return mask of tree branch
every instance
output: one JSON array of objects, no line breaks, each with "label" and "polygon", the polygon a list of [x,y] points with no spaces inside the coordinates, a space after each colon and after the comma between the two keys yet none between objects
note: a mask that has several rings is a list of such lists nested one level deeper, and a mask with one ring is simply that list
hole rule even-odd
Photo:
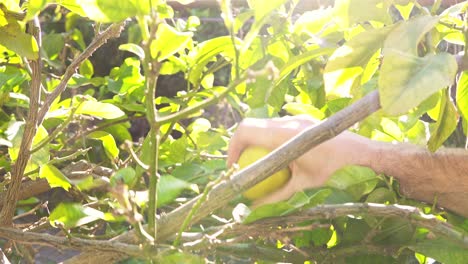
[{"label": "tree branch", "polygon": [[[26,167],[31,155],[30,151],[35,134],[39,125],[38,118],[38,110],[40,105],[41,95],[41,57],[38,53],[38,58],[29,62],[31,69],[30,102],[28,117],[26,122],[18,156],[16,161],[12,168],[11,183],[6,191],[5,198],[9,202],[4,205],[0,213],[0,226],[11,226],[15,210],[24,171]],[[41,47],[41,30],[38,18],[36,17],[29,24],[31,33],[34,37],[39,47]]]},{"label": "tree branch", "polygon": [[[230,181],[225,181],[214,187],[208,195],[209,197],[203,204],[203,206],[193,215],[192,222],[193,223],[205,217],[215,210],[224,206],[239,194],[261,181],[265,179],[270,175],[288,166],[288,164],[302,155],[314,147],[334,137],[379,109],[380,105],[378,91],[373,91],[357,102],[332,116],[327,120],[317,126],[308,128],[284,144],[279,148],[255,163],[251,166],[239,172],[232,176]],[[158,241],[160,242],[177,232],[184,220],[191,211],[193,207],[202,196],[201,194],[166,215],[162,215],[158,220]],[[95,254],[85,253],[79,255],[67,261],[67,263],[80,263],[92,261],[101,262],[105,262],[114,257],[111,253],[104,252],[96,256]],[[128,243],[134,243],[138,240],[134,231],[130,231],[116,238],[117,241]]]},{"label": "tree branch", "polygon": [[20,242],[24,244],[40,244],[58,248],[69,249],[78,249],[87,251],[90,253],[95,254],[103,252],[112,252],[112,255],[117,255],[121,256],[126,255],[141,257],[145,256],[143,249],[139,246],[126,244],[116,241],[83,239],[71,237],[70,238],[57,236],[44,233],[24,232],[18,229],[6,227],[0,227],[0,237]]},{"label": "tree branch", "polygon": [[87,48],[73,60],[71,64],[67,68],[60,82],[57,86],[46,98],[43,105],[39,111],[38,120],[38,124],[42,124],[42,122],[50,107],[53,102],[66,88],[69,81],[83,61],[90,57],[94,52],[96,50],[108,41],[109,39],[118,37],[123,29],[125,25],[125,21],[115,24],[113,24],[100,34],[96,36]]}]

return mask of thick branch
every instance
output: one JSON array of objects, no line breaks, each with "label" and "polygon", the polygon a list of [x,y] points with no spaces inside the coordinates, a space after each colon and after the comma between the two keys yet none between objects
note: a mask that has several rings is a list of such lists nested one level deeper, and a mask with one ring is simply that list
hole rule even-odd
[{"label": "thick branch", "polygon": [[350,203],[348,204],[343,204],[321,205],[293,215],[263,220],[256,222],[255,225],[265,225],[267,226],[278,225],[278,223],[289,224],[296,224],[307,220],[330,219],[334,219],[341,216],[352,215],[368,215],[386,217],[398,217],[406,220],[413,225],[426,228],[436,234],[450,239],[468,249],[468,236],[465,232],[457,230],[448,223],[438,220],[435,216],[423,214],[419,209],[411,206],[401,205],[389,205],[366,203]]},{"label": "thick branch", "polygon": [[215,251],[225,255],[232,256],[237,255],[241,257],[249,256],[253,256],[253,260],[259,259],[274,262],[301,263],[312,260],[316,261],[319,263],[341,263],[336,259],[348,256],[353,256],[361,254],[376,254],[388,256],[393,256],[399,253],[398,252],[399,248],[386,245],[377,245],[361,244],[343,247],[325,248],[316,248],[301,250],[302,253],[307,254],[307,257],[293,250],[289,251],[270,248],[251,243],[252,244],[244,244],[232,245],[224,247],[217,247]]},{"label": "thick branch", "polygon": [[139,245],[130,245],[115,241],[101,240],[92,240],[88,239],[60,237],[44,233],[24,232],[18,229],[5,227],[0,227],[0,237],[20,242],[26,244],[38,244],[50,246],[58,248],[69,249],[78,249],[88,251],[94,254],[105,252],[111,252],[115,254],[122,255],[122,254],[140,257],[145,254],[143,250]]},{"label": "thick branch", "polygon": [[[22,179],[24,172],[31,155],[30,151],[34,137],[36,133],[38,125],[38,111],[40,103],[41,87],[41,58],[39,53],[38,58],[29,62],[31,69],[30,101],[28,116],[25,126],[17,160],[13,166],[11,180],[9,187],[6,192],[5,196],[8,203],[4,206],[0,212],[0,226],[7,226],[11,225],[18,197]],[[30,24],[30,29],[39,46],[41,46],[41,31],[39,21],[36,17]]]},{"label": "thick branch", "polygon": [[[205,217],[215,210],[221,208],[242,192],[253,186],[275,172],[285,168],[288,164],[302,155],[314,147],[334,137],[379,109],[380,105],[378,91],[373,91],[357,102],[332,116],[327,120],[317,126],[308,128],[267,156],[258,161],[251,166],[235,174],[230,181],[225,181],[214,187],[210,193],[208,199],[193,217],[193,223]],[[197,196],[189,202],[179,207],[166,215],[162,215],[158,221],[158,241],[160,242],[177,232],[179,227],[193,207],[202,196]],[[113,257],[112,254],[104,253],[98,256],[88,253],[84,253],[69,260],[68,263],[81,263],[91,261],[104,262]],[[137,238],[133,230],[115,239],[119,241],[127,243],[135,243]]]}]

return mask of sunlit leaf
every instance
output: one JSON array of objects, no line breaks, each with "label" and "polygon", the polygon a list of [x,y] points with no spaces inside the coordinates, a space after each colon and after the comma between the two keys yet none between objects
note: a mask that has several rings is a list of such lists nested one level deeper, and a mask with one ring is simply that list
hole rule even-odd
[{"label": "sunlit leaf", "polygon": [[[221,53],[228,58],[234,58],[234,44],[229,36],[223,36],[221,37],[213,38],[198,44],[195,51],[190,53],[193,57],[192,68],[189,73],[189,79],[191,83],[195,84],[201,81],[200,79],[202,75],[204,69],[209,62],[215,59],[217,55]],[[236,38],[235,43],[237,46],[240,42],[240,40]]]},{"label": "sunlit leaf", "polygon": [[429,54],[424,57],[418,57],[407,53],[403,53],[395,50],[388,50],[383,61],[379,78],[379,83],[380,99],[383,110],[390,115],[399,115],[404,113],[417,106],[427,98],[439,90],[452,84],[458,67],[455,59],[453,55],[447,53]]},{"label": "sunlit leaf", "polygon": [[[58,3],[62,6],[79,15],[85,17],[87,17],[95,21],[108,23],[109,22],[117,22],[131,17],[145,15],[149,13],[150,7],[149,1],[129,0],[116,0],[112,1],[92,0],[63,0],[59,1],[53,1]],[[35,9],[44,7],[39,4],[35,4]]]},{"label": "sunlit leaf", "polygon": [[260,20],[262,19],[271,12],[277,9],[278,8],[288,0],[249,0],[247,1],[249,5],[255,12],[255,18],[256,20]]},{"label": "sunlit leaf", "polygon": [[85,77],[91,79],[94,74],[94,67],[90,60],[86,59],[88,60],[84,60],[82,64],[80,65],[79,70],[80,74],[84,76]]},{"label": "sunlit leaf", "polygon": [[275,82],[278,83],[285,79],[293,70],[306,63],[312,60],[321,56],[329,55],[333,50],[334,49],[324,48],[319,48],[317,49],[313,49],[305,52],[297,56],[290,58],[289,60],[280,70],[279,78]]},{"label": "sunlit leaf", "polygon": [[23,32],[23,31],[17,22],[11,22],[6,25],[0,28],[0,35],[2,36],[0,39],[0,45],[2,45],[21,56],[23,56],[29,59],[37,59],[39,50],[37,43],[33,36]]},{"label": "sunlit leaf", "polygon": [[156,33],[156,38],[151,42],[150,49],[152,58],[156,58],[160,61],[164,60],[176,53],[185,47],[188,42],[190,41],[193,34],[192,32],[182,32],[178,31],[174,28],[166,24],[160,24]]},{"label": "sunlit leaf", "polygon": [[[16,161],[18,157],[23,136],[24,132],[25,124],[24,122],[11,122],[8,128],[5,132],[8,140],[12,143],[12,147],[8,148],[8,152],[12,160]],[[38,169],[42,165],[47,163],[50,159],[49,147],[50,146],[46,145],[40,149],[32,154],[25,169],[25,172],[29,172]],[[47,130],[41,125],[37,130],[32,144],[33,148],[40,142],[48,136]]]},{"label": "sunlit leaf", "polygon": [[356,201],[360,199],[363,195],[367,194],[373,190],[378,182],[378,178],[376,177],[376,173],[371,169],[366,167],[356,166],[346,166],[336,171],[327,181],[326,186],[332,187],[341,190],[343,190],[352,195]]},{"label": "sunlit leaf", "polygon": [[39,177],[42,178],[46,179],[49,184],[52,188],[56,187],[60,187],[68,191],[71,186],[70,180],[58,169],[55,166],[48,164],[47,164],[40,166]]},{"label": "sunlit leaf", "polygon": [[367,21],[380,21],[386,23],[391,22],[391,19],[387,11],[388,6],[384,1],[380,0],[336,0],[334,8],[336,17],[339,24],[343,27],[349,27],[356,23],[359,23]]},{"label": "sunlit leaf", "polygon": [[396,25],[394,29],[390,33],[385,41],[383,52],[384,56],[386,55],[387,51],[397,50],[402,53],[408,53],[414,55],[418,55],[417,51],[418,45],[421,41],[425,34],[429,32],[436,25],[439,20],[439,17],[427,16],[420,16],[400,24]]},{"label": "sunlit leaf", "polygon": [[76,114],[84,114],[102,118],[109,119],[113,119],[121,117],[125,115],[125,113],[118,107],[114,105],[109,103],[105,103],[94,101],[85,101],[80,104],[76,111]]},{"label": "sunlit leaf", "polygon": [[145,57],[144,51],[140,46],[133,43],[126,43],[128,44],[123,44],[119,46],[119,50],[127,51],[132,53],[136,55],[141,59],[144,59]]},{"label": "sunlit leaf", "polygon": [[114,159],[118,157],[119,153],[119,149],[117,148],[116,143],[112,135],[106,132],[102,131],[97,131],[90,133],[87,137],[91,139],[95,139],[101,141],[103,145],[106,154],[110,159]]},{"label": "sunlit leaf", "polygon": [[336,50],[330,58],[325,68],[324,75],[325,88],[328,94],[334,94],[342,96],[348,96],[356,80],[360,85],[360,77],[363,73],[366,66],[377,51],[381,48],[386,37],[393,27],[382,28],[363,32],[352,38],[352,39]]},{"label": "sunlit leaf", "polygon": [[105,219],[106,217],[104,213],[93,208],[89,207],[84,207],[83,205],[74,203],[61,203],[52,211],[49,217],[50,224],[56,228],[59,222],[64,228],[68,229],[84,225],[90,223],[99,219]]},{"label": "sunlit leaf", "polygon": [[458,116],[455,107],[451,101],[447,93],[445,92],[440,101],[439,108],[439,112],[436,124],[434,124],[431,130],[431,136],[427,144],[429,150],[433,152],[437,150],[444,143],[457,127],[458,120]]},{"label": "sunlit leaf", "polygon": [[463,72],[460,76],[460,77],[457,84],[457,91],[456,98],[457,106],[460,112],[465,119],[468,120],[468,72]]}]

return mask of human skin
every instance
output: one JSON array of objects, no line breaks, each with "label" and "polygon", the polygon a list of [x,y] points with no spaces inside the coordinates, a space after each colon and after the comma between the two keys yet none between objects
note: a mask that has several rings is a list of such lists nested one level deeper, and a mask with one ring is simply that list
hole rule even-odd
[{"label": "human skin", "polygon": [[[289,165],[292,175],[290,180],[283,188],[256,202],[258,204],[271,203],[287,199],[298,191],[322,186],[335,171],[347,165],[358,165],[370,167],[378,173],[383,173],[396,178],[400,183],[400,188],[403,195],[416,200],[433,203],[437,196],[437,206],[445,208],[468,218],[468,151],[460,149],[441,149],[434,153],[430,152],[423,147],[405,143],[399,143],[395,144],[384,142],[375,141],[353,133],[346,131],[312,149]],[[288,117],[267,119],[254,119],[248,118],[242,121],[231,139],[228,151],[228,167],[236,162],[243,150],[247,147],[255,145],[271,149],[277,148],[306,128],[317,124],[317,121],[305,116]]]}]

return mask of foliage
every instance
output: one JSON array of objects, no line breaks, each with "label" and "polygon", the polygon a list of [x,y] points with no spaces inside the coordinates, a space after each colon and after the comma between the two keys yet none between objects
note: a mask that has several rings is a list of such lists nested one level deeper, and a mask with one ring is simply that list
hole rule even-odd
[{"label": "foliage", "polygon": [[[321,206],[375,203],[385,206],[404,204],[416,207],[440,222],[449,222],[455,234],[467,234],[468,222],[464,218],[403,197],[398,193],[398,183],[392,178],[358,166],[345,167],[335,173],[324,187],[297,193],[289,200],[250,209],[242,203],[250,203],[240,196],[232,201],[219,200],[222,208],[194,224],[191,218],[210,198],[211,188],[231,176],[224,160],[230,134],[241,117],[269,118],[287,114],[306,114],[318,119],[328,118],[378,88],[382,109],[353,127],[353,132],[380,141],[410,142],[427,146],[433,152],[443,145],[454,145],[456,134],[466,138],[468,115],[468,74],[460,69],[455,55],[446,51],[447,46],[465,45],[466,21],[460,19],[468,7],[466,1],[447,9],[429,11],[414,1],[382,0],[336,0],[333,7],[308,11],[295,15],[296,0],[250,0],[248,8],[232,9],[229,0],[220,1],[220,16],[228,33],[207,37],[202,35],[204,10],[192,9],[187,19],[164,0],[78,1],[29,0],[20,6],[18,0],[7,0],[0,5],[0,164],[3,208],[8,183],[16,181],[14,168],[25,157],[27,162],[18,177],[37,182],[44,178],[52,188],[65,190],[63,204],[51,201],[50,212],[37,205],[48,199],[35,193],[22,195],[15,208],[17,215],[30,210],[47,219],[40,226],[60,228],[70,237],[114,237],[131,229],[137,231],[139,242],[145,246],[140,255],[164,263],[242,260],[246,261],[368,263],[426,263],[432,259],[448,263],[462,263],[468,258],[467,247],[427,225],[418,213],[411,212],[404,217],[360,212],[325,215],[321,217],[301,218],[301,213]],[[126,52],[124,58],[104,76],[96,75],[94,68],[105,62],[92,60],[90,47],[102,36],[125,19],[127,24],[118,49]],[[179,229],[196,235],[159,240],[157,216],[173,211],[197,195],[201,198]],[[181,84],[164,92],[163,78],[182,78]],[[132,130],[144,130],[142,123],[148,126],[143,139],[132,139]],[[37,15],[42,25],[42,43],[35,35]],[[291,226],[270,219],[289,219]],[[32,140],[26,152],[21,143]],[[123,252],[134,257],[126,262],[137,262],[136,255]],[[151,246],[160,249],[148,255]],[[38,73],[34,61],[42,64]],[[39,82],[36,91],[33,85],[35,80]]]}]

